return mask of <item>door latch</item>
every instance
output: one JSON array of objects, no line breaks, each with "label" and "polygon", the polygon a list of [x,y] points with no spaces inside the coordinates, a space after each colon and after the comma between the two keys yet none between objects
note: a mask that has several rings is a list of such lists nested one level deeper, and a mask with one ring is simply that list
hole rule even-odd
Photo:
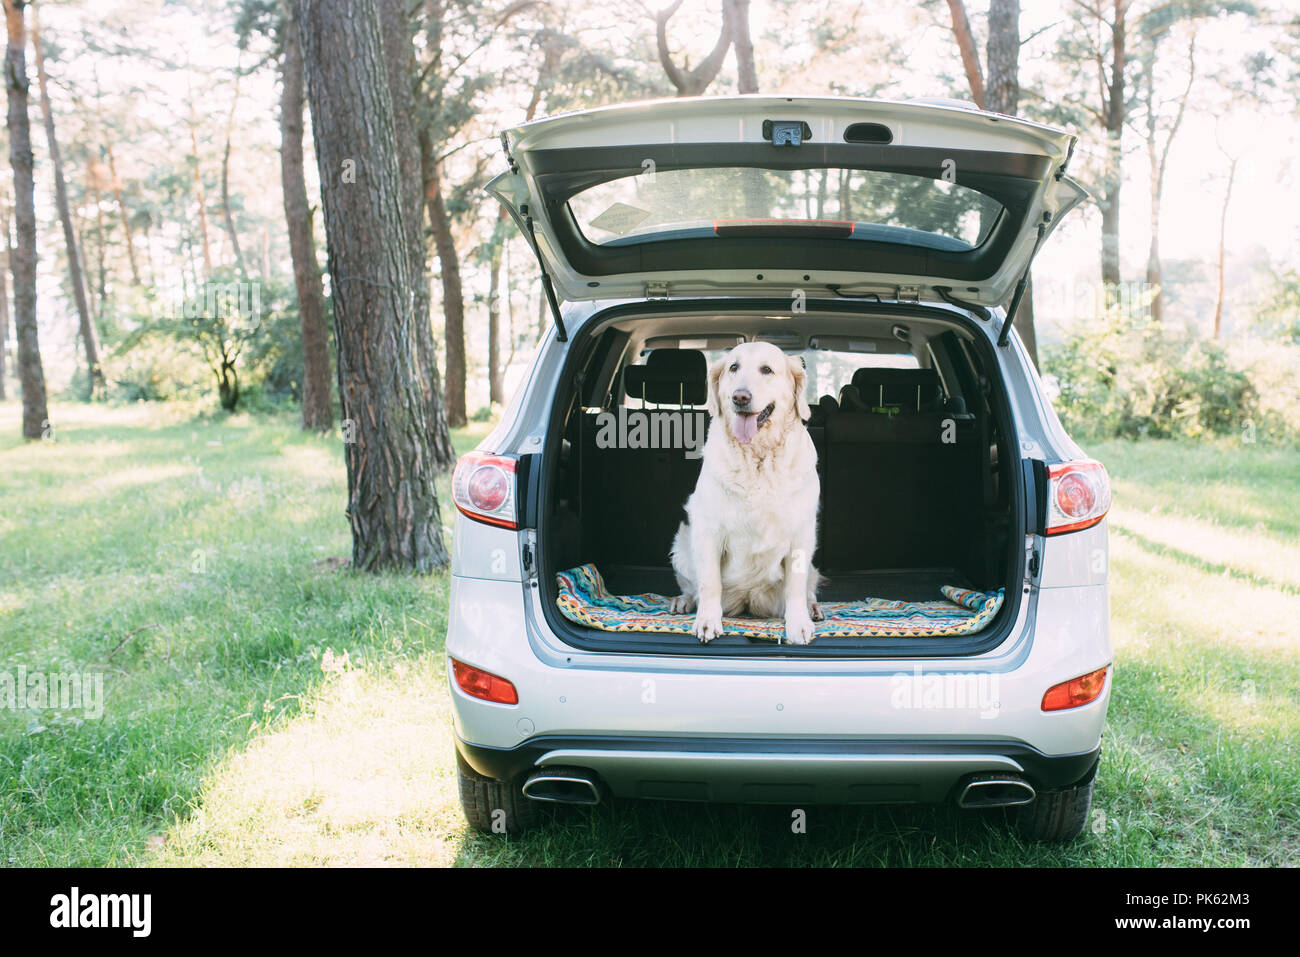
[{"label": "door latch", "polygon": [[801,146],[804,140],[811,139],[812,133],[811,128],[805,121],[771,120],[763,120],[762,132],[763,138],[769,141],[775,146]]}]

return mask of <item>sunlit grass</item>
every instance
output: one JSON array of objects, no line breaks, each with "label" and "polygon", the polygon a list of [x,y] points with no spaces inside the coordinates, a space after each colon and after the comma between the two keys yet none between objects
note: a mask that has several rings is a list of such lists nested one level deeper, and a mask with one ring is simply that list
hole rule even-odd
[{"label": "sunlit grass", "polygon": [[[350,555],[340,439],[301,434],[293,416],[221,418],[163,406],[103,407],[59,404],[51,409],[56,441],[0,446],[0,669],[97,670],[105,673],[106,713],[101,720],[80,722],[79,716],[0,712],[0,863],[125,863],[138,859],[147,839],[184,814],[203,781],[228,754],[298,708],[305,695],[324,678],[318,663],[325,648],[349,649],[355,662],[390,649],[393,629],[415,619],[429,623],[418,640],[427,644],[445,627],[445,576],[363,576],[338,568]],[[18,407],[0,403],[0,435],[18,435]]]},{"label": "sunlit grass", "polygon": [[192,817],[168,833],[156,859],[160,863],[219,865],[306,865],[453,864],[465,825],[456,805],[454,763],[445,738],[448,716],[441,664],[431,657],[412,659],[398,656],[385,659],[373,668],[332,671],[295,719],[258,737],[248,748],[225,762],[205,785]]},{"label": "sunlit grass", "polygon": [[[457,804],[443,653],[446,576],[360,575],[344,568],[350,547],[343,511],[345,482],[338,438],[302,435],[293,416],[196,417],[196,408],[56,405],[57,442],[25,446],[17,442],[17,408],[0,403],[0,668],[104,669],[108,710],[102,720],[81,722],[76,714],[0,714],[0,863],[42,864],[807,865],[1222,865],[1299,863],[1300,675],[1295,551],[1300,453],[1286,450],[1113,443],[1089,450],[1108,464],[1117,486],[1112,539],[1112,608],[1116,678],[1093,821],[1082,839],[1067,847],[1027,846],[1004,827],[1000,815],[962,814],[948,808],[809,808],[808,834],[791,833],[789,809],[626,803],[560,811],[545,829],[515,840],[470,833]],[[489,424],[476,423],[456,437],[463,450],[487,433]]]}]

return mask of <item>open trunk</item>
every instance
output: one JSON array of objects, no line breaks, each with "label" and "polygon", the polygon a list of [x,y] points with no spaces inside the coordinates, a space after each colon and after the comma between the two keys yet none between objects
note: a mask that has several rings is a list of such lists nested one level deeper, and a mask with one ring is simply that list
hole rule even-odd
[{"label": "open trunk", "polygon": [[[917,306],[809,301],[806,312],[777,318],[773,304],[737,305],[722,316],[717,302],[651,303],[612,309],[591,320],[571,344],[542,468],[538,514],[538,569],[544,609],[557,633],[578,646],[605,650],[708,654],[943,655],[976,653],[998,642],[1015,616],[1023,567],[1019,458],[1009,440],[1009,412],[987,339],[971,332],[971,322],[950,311]],[[555,612],[555,572],[594,563],[612,594],[678,593],[669,560],[670,546],[702,464],[689,445],[701,446],[704,434],[685,422],[692,415],[703,425],[705,362],[744,339],[766,339],[805,357],[813,416],[807,426],[817,449],[821,502],[815,563],[825,577],[819,600],[848,601],[869,597],[914,601],[937,601],[942,585],[1007,593],[998,617],[979,634],[946,638],[825,638],[800,648],[726,635],[704,646],[688,636],[611,633],[577,626]],[[636,435],[637,414],[650,427]]]},{"label": "open trunk", "polygon": [[[706,654],[941,655],[976,653],[1007,635],[1024,594],[1026,485],[1000,366],[984,322],[997,321],[996,341],[1004,347],[1037,249],[1087,193],[1066,175],[1076,138],[1063,130],[950,104],[756,95],[667,100],[571,113],[532,122],[501,134],[508,168],[485,187],[507,208],[537,257],[560,344],[572,336],[541,461],[524,464],[538,547],[535,570],[549,626],[571,644],[598,649]],[[819,595],[829,600],[873,598],[938,601],[944,584],[1006,594],[996,618],[977,633],[958,638],[817,640],[800,648],[727,636],[702,646],[691,637],[609,632],[576,626],[556,612],[556,572],[592,563],[612,593],[675,592],[668,551],[701,465],[679,442],[639,444],[623,417],[648,405],[659,416],[703,415],[705,363],[737,343],[762,338],[804,358],[815,414],[807,426],[817,448],[822,492],[816,564],[829,580]],[[582,302],[627,301],[587,319]]]}]

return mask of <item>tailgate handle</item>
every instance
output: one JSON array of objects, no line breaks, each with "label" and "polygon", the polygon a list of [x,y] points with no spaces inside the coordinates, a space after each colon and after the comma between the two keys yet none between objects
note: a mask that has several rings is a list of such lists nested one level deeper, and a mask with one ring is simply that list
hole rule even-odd
[{"label": "tailgate handle", "polygon": [[811,127],[803,121],[774,120],[768,119],[763,121],[762,132],[763,138],[769,141],[775,146],[789,145],[794,146],[801,146],[803,141],[811,138],[812,134]]}]

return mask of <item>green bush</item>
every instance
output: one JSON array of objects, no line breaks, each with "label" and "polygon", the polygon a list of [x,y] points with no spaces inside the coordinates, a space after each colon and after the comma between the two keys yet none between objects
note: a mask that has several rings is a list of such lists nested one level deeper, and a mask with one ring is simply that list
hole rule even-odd
[{"label": "green bush", "polygon": [[1061,344],[1043,347],[1043,371],[1055,378],[1060,395],[1054,404],[1065,427],[1080,438],[1198,437],[1238,433],[1259,421],[1259,395],[1247,371],[1233,364],[1221,345],[1173,331],[1140,317],[1112,317],[1073,330]]},{"label": "green bush", "polygon": [[279,409],[301,400],[304,361],[294,286],[277,280],[239,280],[230,268],[223,268],[182,303],[152,302],[134,318],[134,327],[121,339],[114,356],[117,398],[156,400],[190,396],[205,385],[210,392],[215,385],[223,407],[230,411],[247,406],[253,411]]},{"label": "green bush", "polygon": [[1292,344],[1249,339],[1233,344],[1229,353],[1234,363],[1246,371],[1258,395],[1258,417],[1250,422],[1254,432],[1267,442],[1274,443],[1300,440],[1300,343]]},{"label": "green bush", "polygon": [[1268,294],[1256,305],[1255,316],[1257,324],[1267,333],[1281,341],[1293,345],[1300,344],[1300,270],[1292,268],[1280,271],[1265,267],[1269,275],[1270,285]]},{"label": "green bush", "polygon": [[109,369],[109,393],[111,398],[124,401],[161,401],[196,397],[208,386],[211,374],[202,361],[192,350],[177,342],[155,339],[137,346],[124,354],[115,356]]},{"label": "green bush", "polygon": [[257,400],[277,407],[301,401],[304,363],[296,293],[292,286],[276,282],[266,282],[262,284],[263,324],[258,334],[249,341],[241,358],[242,375],[252,388],[257,388],[261,393]]}]

